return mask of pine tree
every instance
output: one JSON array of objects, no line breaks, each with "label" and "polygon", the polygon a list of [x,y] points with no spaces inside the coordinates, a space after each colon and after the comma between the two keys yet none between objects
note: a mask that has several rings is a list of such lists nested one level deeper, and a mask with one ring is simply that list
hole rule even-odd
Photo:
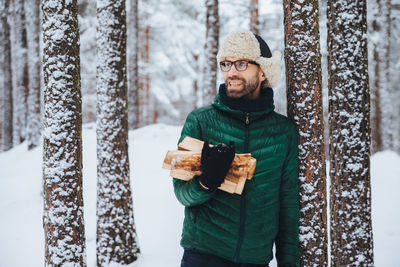
[{"label": "pine tree", "polygon": [[40,75],[41,64],[39,46],[39,23],[40,13],[39,9],[40,5],[40,0],[25,0],[25,4],[27,28],[28,57],[29,75],[29,90],[27,102],[28,107],[26,136],[28,144],[28,149],[32,149],[40,144],[41,132],[41,121],[40,98],[41,87],[40,89],[41,80]]},{"label": "pine tree", "polygon": [[329,0],[327,12],[328,22],[328,65],[329,79],[328,83],[329,95],[330,154],[330,171],[331,187],[330,191],[331,225],[331,254],[332,266],[373,266],[373,242],[371,220],[370,158],[370,107],[367,45],[366,0],[349,0],[337,1]]},{"label": "pine tree", "polygon": [[372,151],[374,152],[382,150],[393,149],[393,136],[394,132],[393,113],[394,108],[393,104],[393,91],[390,85],[390,46],[391,24],[391,0],[377,0],[373,15],[374,19],[372,23],[372,30],[373,56],[375,65],[374,72],[374,83],[372,87],[372,117],[371,121],[372,135]]},{"label": "pine tree", "polygon": [[12,92],[12,84],[11,61],[10,29],[9,24],[7,20],[9,12],[9,6],[10,0],[0,0],[0,152],[11,149],[13,145],[12,139],[13,135],[12,127],[13,119]]},{"label": "pine tree", "polygon": [[319,9],[317,0],[305,0],[298,4],[289,0],[284,0],[285,49],[286,78],[288,110],[286,114],[296,123],[299,134],[299,164],[300,215],[300,240],[301,266],[327,266],[327,214],[325,158],[324,149],[324,137],[322,97],[321,58],[319,40]]},{"label": "pine tree", "polygon": [[98,62],[97,69],[97,157],[98,163],[97,174],[98,178],[97,213],[97,266],[107,266],[112,263],[129,264],[137,259],[139,252],[134,222],[133,207],[130,185],[128,149],[128,120],[126,62],[126,19],[125,0],[97,0],[97,17],[98,21],[97,36],[97,58]]},{"label": "pine tree", "polygon": [[81,106],[80,77],[79,37],[77,13],[77,1],[52,0],[48,1],[42,1],[43,19],[44,63],[44,79],[45,83],[44,100],[44,156],[43,160],[44,186],[44,222],[45,244],[45,266],[86,266],[85,234],[83,212],[82,183],[82,129]]},{"label": "pine tree", "polygon": [[12,67],[13,95],[13,139],[14,145],[17,145],[26,139],[26,124],[27,110],[28,80],[27,49],[27,45],[25,19],[24,0],[11,0],[12,7],[11,26]]},{"label": "pine tree", "polygon": [[219,0],[206,0],[205,3],[207,11],[206,18],[206,34],[204,71],[203,72],[203,83],[202,87],[203,95],[203,105],[207,105],[212,103],[215,97],[216,93],[216,85],[217,73],[218,69],[216,57],[218,51],[219,29],[218,1]]},{"label": "pine tree", "polygon": [[129,129],[133,129],[138,128],[139,116],[139,77],[138,73],[139,39],[139,33],[138,0],[130,0],[130,11],[128,15],[129,22],[128,33],[128,37],[127,44],[129,48],[128,51],[128,59],[129,59],[127,63],[128,67],[128,121]]},{"label": "pine tree", "polygon": [[259,33],[259,14],[258,16],[259,10],[259,1],[257,0],[250,0],[250,29],[253,33],[258,35]]}]

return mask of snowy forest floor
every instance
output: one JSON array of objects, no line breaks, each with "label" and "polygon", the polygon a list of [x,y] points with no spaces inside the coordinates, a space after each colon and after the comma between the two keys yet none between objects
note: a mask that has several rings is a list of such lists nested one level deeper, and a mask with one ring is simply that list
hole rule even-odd
[{"label": "snowy forest floor", "polygon": [[[161,169],[162,162],[167,150],[175,149],[180,133],[181,127],[156,124],[130,132],[130,157],[135,219],[140,246],[142,253],[140,259],[130,267],[178,267],[183,251],[179,245],[183,216],[183,207],[175,200],[171,180],[168,176],[168,171]],[[42,191],[42,147],[27,152],[26,142],[5,153],[0,153],[0,267],[35,267],[44,266],[44,236],[42,224],[42,212],[43,208]],[[371,161],[372,207],[375,263],[376,267],[399,267],[400,257],[398,250],[400,242],[400,192],[400,156],[390,151],[374,154]],[[96,267],[95,247],[96,231],[96,137],[94,124],[86,124],[83,131],[83,167],[85,218],[87,245],[88,267]],[[274,261],[270,266],[277,266]]]}]

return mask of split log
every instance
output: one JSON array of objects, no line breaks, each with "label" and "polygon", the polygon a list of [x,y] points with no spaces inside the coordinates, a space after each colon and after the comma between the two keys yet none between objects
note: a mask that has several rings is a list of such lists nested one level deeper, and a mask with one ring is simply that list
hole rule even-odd
[{"label": "split log", "polygon": [[[178,150],[184,150],[197,152],[201,152],[202,148],[203,148],[204,142],[200,140],[190,137],[186,136],[178,145]],[[210,144],[210,146],[214,146],[212,145]]]},{"label": "split log", "polygon": [[[170,176],[179,179],[187,181],[192,179],[196,175],[201,175],[201,150],[203,146],[203,141],[188,137],[186,137],[178,146],[178,150],[168,152],[164,159],[163,168],[170,170]],[[236,154],[226,177],[224,181],[219,188],[220,189],[230,193],[242,194],[246,179],[251,179],[254,173],[256,165],[256,159],[251,157],[250,152],[245,154]]]}]

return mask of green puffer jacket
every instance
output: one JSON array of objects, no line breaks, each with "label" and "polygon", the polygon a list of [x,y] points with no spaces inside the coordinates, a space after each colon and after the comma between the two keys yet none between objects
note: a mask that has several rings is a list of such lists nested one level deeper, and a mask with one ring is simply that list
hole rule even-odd
[{"label": "green puffer jacket", "polygon": [[236,153],[243,153],[250,152],[257,160],[256,170],[252,179],[247,181],[242,195],[232,194],[219,190],[211,192],[201,187],[197,177],[187,182],[173,178],[174,191],[177,198],[185,207],[185,216],[181,244],[183,248],[214,255],[236,262],[260,264],[268,263],[273,257],[272,249],[275,241],[277,250],[276,256],[279,266],[299,266],[298,236],[299,228],[298,162],[298,137],[294,124],[287,118],[273,111],[274,107],[272,89],[268,88],[263,93],[261,99],[251,101],[228,98],[223,84],[213,105],[208,106],[195,110],[189,114],[184,125],[179,142],[186,136],[208,141],[211,144],[235,142]]}]

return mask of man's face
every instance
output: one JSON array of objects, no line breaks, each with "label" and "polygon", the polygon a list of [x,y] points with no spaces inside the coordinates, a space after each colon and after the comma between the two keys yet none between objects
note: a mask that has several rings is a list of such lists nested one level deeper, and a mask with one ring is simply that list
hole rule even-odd
[{"label": "man's face", "polygon": [[[238,71],[233,64],[231,68],[228,72],[223,72],[228,96],[234,98],[240,98],[255,99],[260,96],[260,88],[261,82],[265,80],[265,76],[261,69],[257,65],[249,63],[246,70],[242,71]],[[232,57],[228,57],[224,59],[232,62],[239,60],[247,60],[240,58]]]}]

